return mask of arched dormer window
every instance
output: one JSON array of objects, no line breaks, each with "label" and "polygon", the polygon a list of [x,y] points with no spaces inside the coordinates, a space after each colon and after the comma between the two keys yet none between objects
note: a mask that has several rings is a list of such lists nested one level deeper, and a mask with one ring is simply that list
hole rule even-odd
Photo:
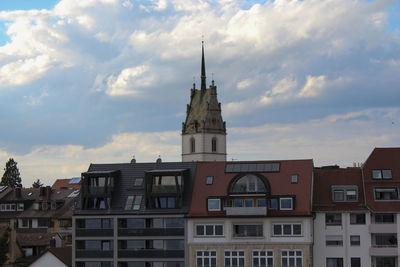
[{"label": "arched dormer window", "polygon": [[213,137],[211,143],[212,148],[212,152],[216,152],[217,150],[217,141],[216,137]]},{"label": "arched dormer window", "polygon": [[252,174],[245,174],[247,175],[237,177],[233,179],[228,190],[230,195],[231,194],[243,194],[254,193],[269,194],[270,190],[270,187],[268,182],[265,178]]},{"label": "arched dormer window", "polygon": [[195,151],[195,140],[193,137],[190,139],[190,143],[191,153],[194,153]]}]

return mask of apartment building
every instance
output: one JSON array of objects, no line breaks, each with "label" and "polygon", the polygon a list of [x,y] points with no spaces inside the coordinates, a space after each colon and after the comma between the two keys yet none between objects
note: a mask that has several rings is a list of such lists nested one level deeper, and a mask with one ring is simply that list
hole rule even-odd
[{"label": "apartment building", "polygon": [[73,266],[80,267],[106,267],[110,266],[131,267],[185,267],[185,243],[184,216],[188,213],[192,194],[196,164],[191,162],[162,163],[160,159],[155,163],[136,163],[133,159],[132,163],[118,164],[91,164],[88,171],[82,174],[82,187],[80,196],[76,203],[73,220],[74,235],[73,250]]},{"label": "apartment building", "polygon": [[0,200],[0,217],[3,226],[7,226],[10,231],[9,238],[10,242],[8,257],[10,263],[28,262],[30,258],[37,256],[50,247],[61,247],[71,245],[72,241],[72,209],[74,204],[74,200],[78,192],[74,189],[67,189],[53,190],[49,186],[40,188],[18,188],[7,190],[7,194],[4,194]]},{"label": "apartment building", "polygon": [[234,162],[198,162],[191,207],[186,222],[187,232],[188,266],[204,267],[265,266],[269,267],[276,266],[312,266],[313,221],[311,211],[311,197],[313,173],[313,160],[285,160],[281,161]]}]

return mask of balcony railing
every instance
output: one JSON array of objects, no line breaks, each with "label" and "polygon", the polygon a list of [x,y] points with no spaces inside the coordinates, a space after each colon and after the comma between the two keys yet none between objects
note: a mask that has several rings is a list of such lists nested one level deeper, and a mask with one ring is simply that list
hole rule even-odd
[{"label": "balcony railing", "polygon": [[175,185],[153,185],[152,188],[152,193],[177,193],[177,186]]},{"label": "balcony railing", "polygon": [[262,216],[266,216],[267,214],[267,207],[225,207],[227,217],[228,216],[249,216],[253,215]]},{"label": "balcony railing", "polygon": [[184,234],[184,229],[182,228],[154,228],[136,229],[120,228],[118,231],[118,235],[121,236],[183,236]]},{"label": "balcony railing", "polygon": [[85,250],[77,249],[76,252],[76,258],[112,258],[113,256],[113,250],[104,251],[102,250]]},{"label": "balcony railing", "polygon": [[184,258],[184,250],[171,250],[151,249],[140,249],[138,250],[119,250],[118,253],[118,257],[121,258]]},{"label": "balcony railing", "polygon": [[370,224],[369,227],[369,232],[372,233],[396,233],[397,231],[397,224]]},{"label": "balcony railing", "polygon": [[369,250],[370,257],[371,256],[397,256],[397,250],[398,250],[397,246],[395,247],[371,247]]},{"label": "balcony railing", "polygon": [[113,229],[76,229],[76,236],[83,237],[94,237],[109,236],[113,236]]}]

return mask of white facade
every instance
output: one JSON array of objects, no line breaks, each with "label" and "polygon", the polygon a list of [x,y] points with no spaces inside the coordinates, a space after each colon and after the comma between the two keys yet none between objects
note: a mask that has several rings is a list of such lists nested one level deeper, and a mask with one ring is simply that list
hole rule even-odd
[{"label": "white facade", "polygon": [[[226,134],[206,133],[195,133],[191,134],[182,134],[182,162],[199,161],[226,161]],[[216,151],[212,152],[212,144],[214,138],[216,141]],[[194,152],[192,145],[194,139]]]},{"label": "white facade", "polygon": [[[371,219],[370,213],[364,212],[353,212],[356,213],[365,213],[365,224],[350,224],[350,212],[340,212],[332,211],[327,214],[337,213],[341,213],[341,225],[326,225],[326,212],[317,212],[314,222],[314,235],[315,235],[313,251],[314,259],[314,266],[322,267],[327,266],[327,258],[343,258],[343,266],[351,267],[351,258],[360,258],[362,267],[371,267],[371,261],[369,251],[371,244],[371,236],[369,232],[369,227]],[[350,236],[360,236],[360,245],[351,245]],[[327,245],[327,241],[341,241],[343,245]]]},{"label": "white facade", "polygon": [[[187,230],[186,234],[188,249],[188,266],[195,266],[197,251],[216,251],[217,262],[217,266],[224,266],[224,252],[232,250],[243,251],[246,263],[245,266],[252,266],[253,252],[261,250],[266,251],[272,251],[274,266],[281,266],[281,252],[288,250],[302,251],[302,266],[312,266],[311,253],[313,238],[313,219],[310,217],[255,217],[231,218],[227,217],[221,218],[211,218],[193,218],[186,221]],[[262,236],[252,237],[237,237],[234,235],[235,231],[235,225],[262,225]],[[301,235],[275,236],[273,228],[275,224],[301,224]],[[201,226],[204,225],[223,225],[223,232],[222,236],[199,236],[196,232],[196,226]]]}]

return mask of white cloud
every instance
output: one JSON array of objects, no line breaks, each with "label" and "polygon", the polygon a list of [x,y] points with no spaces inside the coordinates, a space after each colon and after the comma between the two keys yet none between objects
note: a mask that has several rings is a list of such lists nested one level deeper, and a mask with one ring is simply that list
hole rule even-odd
[{"label": "white cloud", "polygon": [[297,82],[295,78],[291,76],[282,79],[276,83],[274,87],[270,90],[267,90],[265,94],[261,97],[260,102],[262,105],[266,105],[271,104],[275,102],[280,102],[285,101],[291,98],[293,98],[294,93],[297,86]]},{"label": "white cloud", "polygon": [[323,91],[324,90],[326,85],[326,80],[325,82],[326,77],[324,75],[318,76],[310,76],[310,74],[307,78],[306,83],[299,93],[298,95],[299,97],[308,98],[316,97],[320,95]]},{"label": "white cloud", "polygon": [[108,87],[106,93],[112,96],[134,95],[139,94],[137,88],[149,86],[153,82],[154,78],[151,74],[147,75],[143,75],[150,69],[147,65],[142,65],[136,67],[123,69],[117,77],[111,75],[108,79]]},{"label": "white cloud", "polygon": [[50,68],[53,63],[51,59],[48,55],[39,55],[39,56],[22,60],[22,59],[5,65],[0,68],[0,87],[11,86],[18,86],[26,84],[30,82],[43,76],[46,71]]},{"label": "white cloud", "polygon": [[237,88],[240,90],[246,89],[246,88],[250,87],[253,83],[250,79],[247,79],[243,80],[237,83]]},{"label": "white cloud", "polygon": [[125,0],[122,4],[123,6],[127,8],[132,9],[134,6],[130,0]]}]

